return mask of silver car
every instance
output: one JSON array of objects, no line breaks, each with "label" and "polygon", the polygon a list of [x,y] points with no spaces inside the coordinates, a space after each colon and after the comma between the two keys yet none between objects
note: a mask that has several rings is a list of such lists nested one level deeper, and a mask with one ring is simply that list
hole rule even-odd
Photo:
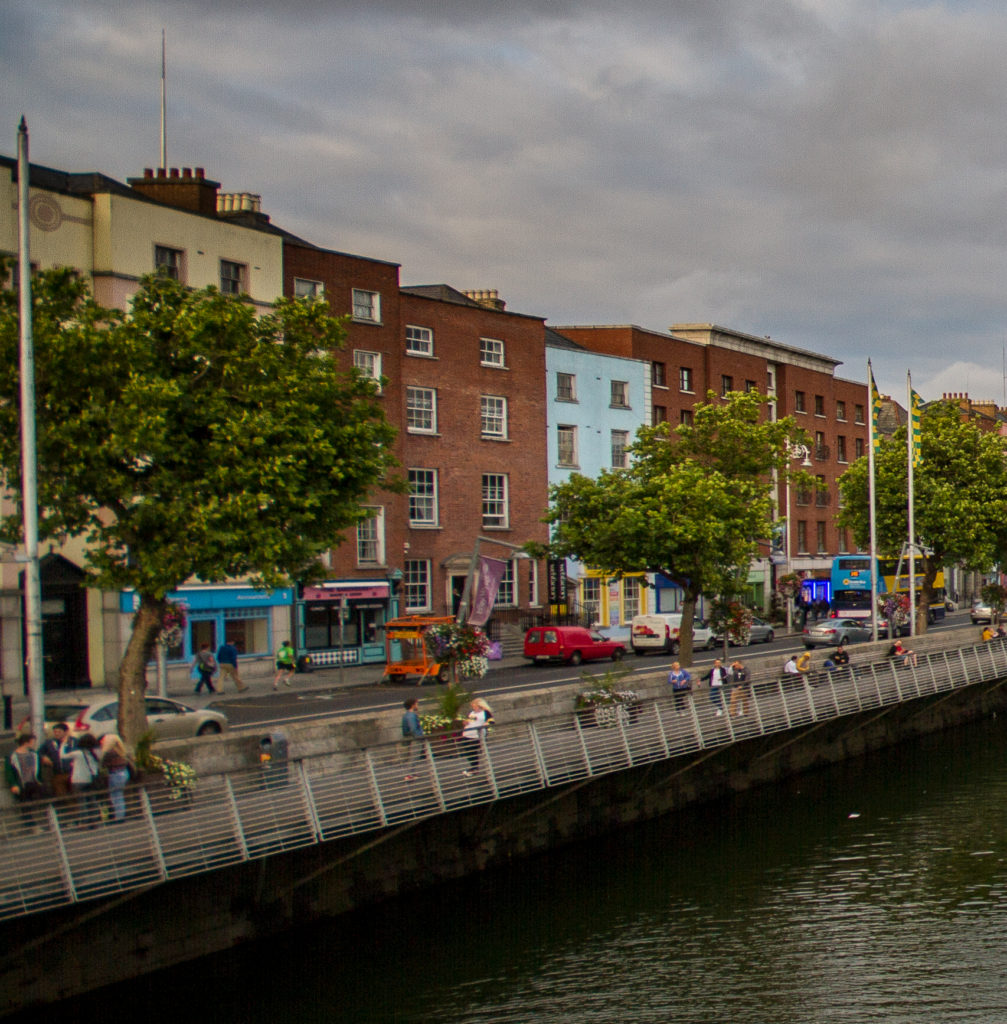
[{"label": "silver car", "polygon": [[870,620],[844,619],[837,618],[824,620],[804,628],[802,638],[805,648],[809,649],[820,646],[836,646],[840,643],[852,643],[872,640],[872,630]]},{"label": "silver car", "polygon": [[980,600],[973,601],[970,611],[970,617],[973,624],[977,624],[981,622],[988,623],[992,623],[993,614],[991,606]]},{"label": "silver car", "polygon": [[[144,700],[148,727],[158,739],[187,738],[218,734],[227,730],[227,718],[219,712],[208,709],[196,709],[170,699],[148,696]],[[48,732],[55,723],[66,722],[72,735],[76,736],[88,732],[97,737],[116,731],[119,701],[117,697],[104,696],[91,700],[71,698],[45,705],[45,727]]]},{"label": "silver car", "polygon": [[[771,643],[775,638],[775,632],[772,626],[759,618],[753,617],[749,628],[742,643],[748,645],[759,643]],[[715,639],[715,644],[722,644],[722,637],[718,635]],[[738,643],[729,636],[729,644],[734,647]]]}]

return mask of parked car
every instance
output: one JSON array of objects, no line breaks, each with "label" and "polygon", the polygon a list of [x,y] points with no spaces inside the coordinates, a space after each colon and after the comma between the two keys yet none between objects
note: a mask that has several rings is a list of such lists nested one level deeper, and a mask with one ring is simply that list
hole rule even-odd
[{"label": "parked car", "polygon": [[[775,632],[772,626],[757,617],[753,617],[752,621],[744,642],[745,646],[760,642],[769,643],[775,639]],[[718,645],[722,643],[722,637],[716,635],[714,644]],[[729,643],[732,647],[737,644],[729,635]]]},{"label": "parked car", "polygon": [[991,606],[980,600],[975,600],[972,605],[970,611],[970,617],[973,624],[984,623],[992,623],[993,615]]},{"label": "parked car", "polygon": [[827,619],[804,627],[802,638],[805,648],[810,649],[819,646],[836,646],[841,642],[848,644],[872,640],[872,630],[870,620],[837,619]]},{"label": "parked car", "polygon": [[[226,715],[210,709],[195,709],[174,700],[148,696],[144,700],[148,726],[159,739],[187,738],[217,734],[226,730],[228,726]],[[45,726],[48,731],[55,724],[66,721],[73,736],[88,732],[97,737],[116,731],[119,698],[106,696],[88,700],[67,699],[44,705]]]},{"label": "parked car", "polygon": [[[673,655],[679,651],[680,643],[681,613],[651,613],[634,616],[631,627],[631,643],[634,654],[641,655],[656,652]],[[715,639],[711,630],[705,621],[696,619],[693,623],[693,649],[712,649],[715,645]]]},{"label": "parked car", "polygon": [[583,661],[610,658],[616,662],[625,655],[626,649],[623,643],[612,640],[593,630],[577,626],[544,626],[531,628],[525,633],[523,655],[536,663],[543,661],[557,661],[577,665]]}]

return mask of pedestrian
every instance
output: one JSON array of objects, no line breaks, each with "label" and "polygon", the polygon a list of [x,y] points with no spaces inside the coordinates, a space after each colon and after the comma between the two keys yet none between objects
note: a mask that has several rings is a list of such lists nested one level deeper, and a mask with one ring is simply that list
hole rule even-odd
[{"label": "pedestrian", "polygon": [[277,690],[280,680],[288,687],[291,685],[290,680],[296,669],[295,652],[289,640],[284,640],[281,644],[276,656],[276,667],[277,671],[273,681],[273,691]]},{"label": "pedestrian", "polygon": [[806,650],[799,655],[796,661],[796,665],[797,673],[801,675],[806,676],[811,672],[811,652]]},{"label": "pedestrian", "polygon": [[849,665],[850,659],[849,654],[845,646],[845,641],[841,640],[837,646],[832,658],[837,667],[844,667]]},{"label": "pedestrian", "polygon": [[784,674],[789,674],[796,675],[800,674],[797,664],[796,655],[792,653],[786,662],[783,670]]},{"label": "pedestrian", "polygon": [[685,714],[686,696],[692,689],[690,672],[681,668],[680,662],[674,661],[667,677],[668,684],[672,686],[675,712],[680,715]]},{"label": "pedestrian", "polygon": [[44,742],[39,749],[38,753],[41,765],[41,781],[54,796],[67,796],[70,792],[70,770],[69,755],[76,745],[66,722],[61,722],[52,726],[52,737]]},{"label": "pedestrian", "polygon": [[729,706],[729,713],[733,716],[743,716],[747,708],[747,698],[749,693],[748,676],[748,671],[740,660],[736,659],[731,664],[730,679],[732,685]]},{"label": "pedestrian", "polygon": [[21,810],[22,823],[25,828],[32,829],[35,824],[35,816],[30,804],[46,795],[40,776],[40,760],[36,748],[36,735],[30,731],[19,734],[16,739],[15,748],[4,761],[5,778],[9,789]]},{"label": "pedestrian", "polygon": [[404,702],[404,713],[401,720],[402,744],[402,758],[406,765],[407,773],[404,777],[404,781],[410,781],[414,779],[413,769],[418,761],[422,759],[425,752],[424,733],[418,712],[420,702],[418,698],[407,698]]},{"label": "pedestrian", "polygon": [[102,737],[100,745],[101,753],[101,763],[108,773],[108,791],[113,823],[124,822],[126,815],[125,790],[130,774],[127,752],[119,736],[112,732]]},{"label": "pedestrian", "polygon": [[100,772],[100,765],[97,753],[98,741],[91,733],[85,733],[78,740],[75,748],[69,754],[68,758],[71,768],[70,782],[71,792],[76,796],[80,810],[78,817],[80,823],[90,828],[95,827],[101,818],[94,793]]},{"label": "pedestrian", "polygon": [[217,663],[208,642],[204,642],[194,658],[191,667],[197,673],[199,678],[194,693],[199,694],[204,684],[210,694],[216,692],[212,684],[212,679],[217,670]]},{"label": "pedestrian", "polygon": [[216,660],[220,670],[220,690],[224,689],[223,684],[226,678],[232,681],[238,693],[245,692],[248,688],[241,678],[238,672],[238,659],[239,651],[235,644],[225,639],[218,649],[216,655]]},{"label": "pedestrian", "polygon": [[463,727],[461,741],[470,768],[463,771],[463,775],[467,777],[473,775],[478,771],[482,745],[485,741],[487,731],[493,720],[492,711],[487,702],[480,698],[475,698],[470,705],[470,711]]},{"label": "pedestrian", "polygon": [[723,688],[729,677],[727,670],[723,668],[721,659],[714,659],[713,666],[707,674],[706,678],[710,688],[710,704],[714,707],[717,716],[723,716]]}]

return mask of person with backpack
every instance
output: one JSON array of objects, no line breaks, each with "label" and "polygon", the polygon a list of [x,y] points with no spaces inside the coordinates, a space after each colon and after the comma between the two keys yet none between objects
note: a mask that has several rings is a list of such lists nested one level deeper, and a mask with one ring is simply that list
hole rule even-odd
[{"label": "person with backpack", "polygon": [[199,694],[205,684],[209,693],[217,692],[211,683],[218,667],[209,642],[202,644],[192,663],[192,670],[198,674],[198,680],[194,693]]}]

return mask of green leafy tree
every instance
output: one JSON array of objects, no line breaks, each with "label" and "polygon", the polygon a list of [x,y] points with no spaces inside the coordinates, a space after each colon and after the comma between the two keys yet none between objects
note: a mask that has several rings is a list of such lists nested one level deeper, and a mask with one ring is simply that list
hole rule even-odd
[{"label": "green leafy tree", "polygon": [[[127,314],[99,307],[75,272],[62,270],[39,274],[32,285],[36,374],[40,536],[85,538],[89,585],[104,589],[134,588],[140,601],[119,673],[119,730],[129,743],[144,731],[145,670],[168,610],[167,594],[191,577],[210,582],[245,576],[267,588],[312,575],[320,553],[338,542],[340,533],[367,516],[360,503],[373,487],[386,481],[394,432],[381,413],[373,385],[355,370],[340,369],[333,356],[346,334],[323,303],[279,300],[268,314],[258,317],[251,304],[213,290],[192,291],[161,275],[143,280]],[[18,312],[15,292],[0,292],[0,466],[12,495],[21,494],[18,381]],[[5,537],[14,538],[20,530],[20,511],[3,522]]]},{"label": "green leafy tree", "polygon": [[616,577],[637,572],[657,573],[683,588],[680,660],[691,665],[693,623],[698,596],[734,591],[734,579],[746,572],[761,540],[770,537],[772,523],[771,470],[775,467],[787,472],[785,441],[795,433],[791,418],[771,422],[764,419],[766,397],[753,393],[731,393],[722,402],[712,393],[694,409],[694,424],[670,431],[667,424],[640,428],[629,450],[631,461],[627,469],[604,470],[594,479],[578,474],[550,489],[550,507],[545,519],[553,525],[549,554],[570,557]]},{"label": "green leafy tree", "polygon": [[[928,404],[921,419],[921,460],[914,468],[914,521],[917,543],[926,553],[916,562],[922,577],[917,623],[918,633],[926,632],[928,609],[933,602],[935,579],[942,566],[956,564],[973,571],[986,571],[1003,558],[1007,545],[1007,524],[1003,513],[1007,503],[1007,469],[1002,438],[965,421],[952,403]],[[883,440],[875,457],[876,523],[878,554],[897,558],[908,538],[908,485],[906,431],[903,425],[890,440]],[[866,455],[853,464],[839,480],[844,505],[837,521],[849,529],[858,546],[865,549],[870,545],[869,469]]]}]

